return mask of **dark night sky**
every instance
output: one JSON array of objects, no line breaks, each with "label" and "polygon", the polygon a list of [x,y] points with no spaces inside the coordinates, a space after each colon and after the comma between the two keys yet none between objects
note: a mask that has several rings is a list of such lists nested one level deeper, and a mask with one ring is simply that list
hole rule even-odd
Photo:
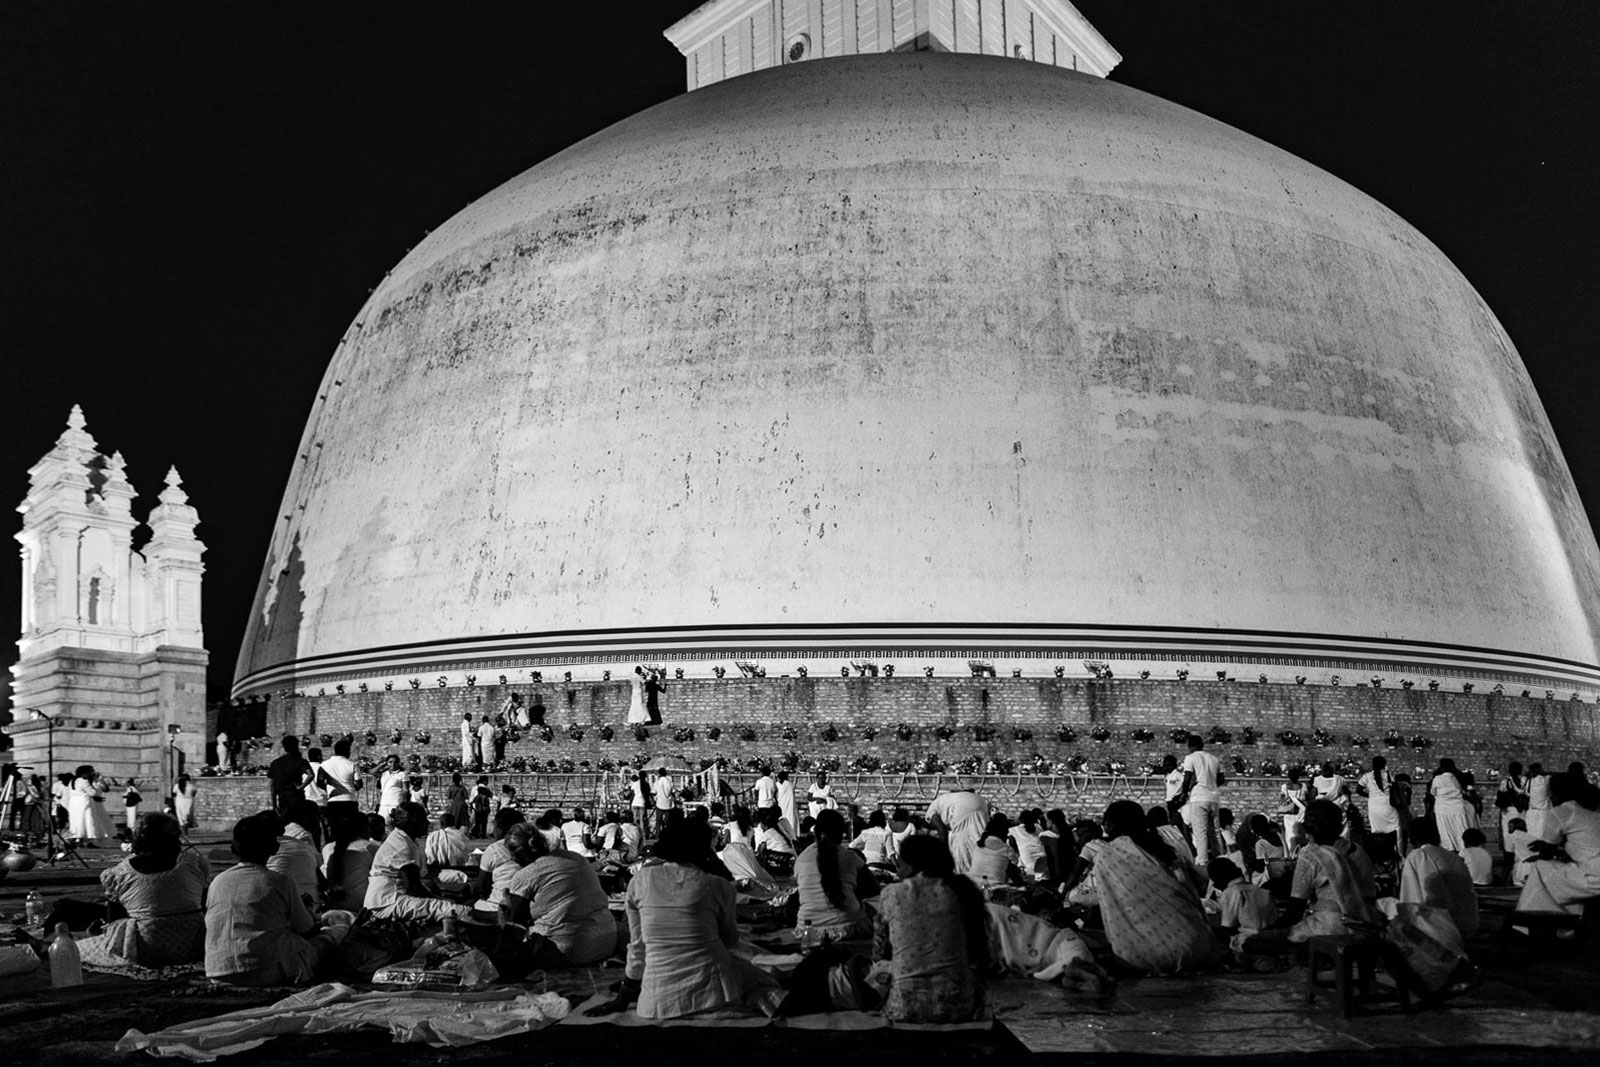
[{"label": "dark night sky", "polygon": [[[81,403],[102,449],[124,451],[143,515],[172,462],[181,469],[208,545],[205,611],[214,699],[223,695],[298,438],[328,357],[367,291],[422,235],[482,193],[575,140],[683,90],[683,61],[659,32],[697,2],[584,3],[100,5],[13,2],[0,7],[0,235],[7,430],[0,444],[0,498],[10,507],[26,494],[26,469],[52,445],[73,402]],[[1586,431],[1585,412],[1600,372],[1585,351],[1599,331],[1600,147],[1600,6],[1593,3],[1382,2],[1327,4],[1078,0],[1078,6],[1126,57],[1113,79],[1198,109],[1310,160],[1385,202],[1440,246],[1496,310],[1529,367],[1591,513],[1600,505],[1600,452]],[[14,558],[0,567],[0,610],[15,633],[21,579]]]}]

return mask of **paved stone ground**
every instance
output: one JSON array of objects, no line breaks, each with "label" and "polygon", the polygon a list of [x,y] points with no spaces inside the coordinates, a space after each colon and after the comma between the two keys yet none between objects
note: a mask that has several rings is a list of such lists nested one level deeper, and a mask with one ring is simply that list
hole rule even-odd
[{"label": "paved stone ground", "polygon": [[[1600,1044],[1600,955],[1570,946],[1555,957],[1539,957],[1483,939],[1474,950],[1487,975],[1482,986],[1442,1008],[1402,1015],[1392,1003],[1372,1005],[1372,1012],[1347,1020],[1324,1002],[1305,1004],[1303,972],[1125,982],[1108,998],[1081,997],[1042,983],[1013,979],[994,988],[995,1027],[985,1031],[926,1033],[891,1030],[842,1032],[770,1028],[629,1029],[615,1026],[562,1026],[469,1048],[445,1050],[391,1043],[383,1033],[282,1038],[228,1060],[239,1065],[296,1061],[348,1065],[533,1060],[550,1064],[701,1062],[718,1054],[819,1063],[836,1056],[857,1062],[1151,1064],[1214,1056],[1246,1063],[1286,1062],[1314,1052],[1333,1052],[1343,1064],[1593,1064]],[[0,1064],[73,1064],[140,1061],[144,1054],[116,1054],[112,1046],[130,1027],[148,1031],[275,1001],[282,991],[230,991],[193,978],[146,983],[92,972],[82,988],[55,991],[41,977],[0,979]],[[91,868],[44,868],[0,881],[0,918],[19,910],[29,888],[49,896],[93,896],[99,871],[121,857],[113,848],[86,852]],[[579,1000],[616,979],[616,970],[563,974],[550,988]],[[210,853],[220,846],[219,836],[197,842]]]}]

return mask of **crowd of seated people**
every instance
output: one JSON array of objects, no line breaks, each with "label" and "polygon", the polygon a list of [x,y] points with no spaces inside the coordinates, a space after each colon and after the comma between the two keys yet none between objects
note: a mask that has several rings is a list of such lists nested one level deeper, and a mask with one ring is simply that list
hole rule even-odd
[{"label": "crowd of seated people", "polygon": [[[185,849],[177,821],[157,814],[142,819],[128,858],[100,878],[110,901],[81,947],[89,963],[202,963],[213,979],[243,986],[303,982],[330,972],[352,928],[369,921],[392,921],[421,933],[447,919],[488,931],[522,971],[623,961],[626,981],[605,1012],[633,1006],[647,1020],[734,1008],[777,1012],[790,988],[756,966],[738,928],[737,902],[792,896],[793,936],[826,973],[822,1007],[878,1007],[897,1020],[953,1023],[980,1015],[1000,959],[992,901],[1015,902],[1038,922],[1078,937],[1106,973],[1184,975],[1231,967],[1282,968],[1319,935],[1381,941],[1388,925],[1424,913],[1455,933],[1445,941],[1461,953],[1480,928],[1478,889],[1496,877],[1480,830],[1459,825],[1454,811],[1408,815],[1374,847],[1394,858],[1377,862],[1356,805],[1336,802],[1337,775],[1318,775],[1297,811],[1292,844],[1266,813],[1251,813],[1237,830],[1218,812],[1219,847],[1203,867],[1171,808],[1114,800],[1097,819],[1029,808],[1012,819],[966,789],[935,799],[927,823],[903,808],[867,812],[835,802],[793,827],[778,804],[756,809],[717,802],[663,813],[658,840],[646,841],[632,812],[546,809],[533,820],[504,792],[481,853],[460,824],[463,796],[449,794],[435,823],[421,802],[391,797],[385,819],[343,801],[323,806],[275,789],[275,809],[241,819],[232,830],[233,865],[215,876],[200,852]],[[1577,771],[1547,777],[1548,808],[1535,837],[1520,814],[1505,819],[1504,852],[1514,856],[1520,910],[1573,912],[1600,895],[1600,791]],[[1441,839],[1445,826],[1456,832],[1457,850]],[[1406,966],[1391,952],[1384,966]]]}]

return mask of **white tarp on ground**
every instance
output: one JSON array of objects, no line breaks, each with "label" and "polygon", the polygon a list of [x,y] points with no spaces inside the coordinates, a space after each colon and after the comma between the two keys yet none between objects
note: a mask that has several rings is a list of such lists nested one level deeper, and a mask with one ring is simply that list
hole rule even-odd
[{"label": "white tarp on ground", "polygon": [[152,1054],[203,1062],[255,1048],[280,1035],[350,1032],[366,1028],[388,1029],[395,1042],[423,1042],[435,1046],[461,1046],[537,1030],[563,1019],[571,1009],[567,999],[557,994],[508,989],[466,994],[423,992],[360,992],[342,983],[326,983],[305,990],[273,1004],[185,1024],[147,1035],[132,1029],[116,1045],[117,1052],[144,1050]]}]

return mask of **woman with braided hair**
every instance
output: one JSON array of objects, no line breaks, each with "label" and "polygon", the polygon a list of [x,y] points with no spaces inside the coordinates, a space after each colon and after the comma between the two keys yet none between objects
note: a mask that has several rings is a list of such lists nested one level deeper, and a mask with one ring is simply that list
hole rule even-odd
[{"label": "woman with braided hair", "polygon": [[846,825],[843,815],[837,809],[823,809],[817,817],[815,827],[816,841],[800,854],[795,864],[799,901],[798,922],[801,928],[810,927],[815,933],[839,939],[865,937],[871,933],[871,922],[861,903],[861,898],[876,895],[877,885],[861,855],[846,847]]}]

